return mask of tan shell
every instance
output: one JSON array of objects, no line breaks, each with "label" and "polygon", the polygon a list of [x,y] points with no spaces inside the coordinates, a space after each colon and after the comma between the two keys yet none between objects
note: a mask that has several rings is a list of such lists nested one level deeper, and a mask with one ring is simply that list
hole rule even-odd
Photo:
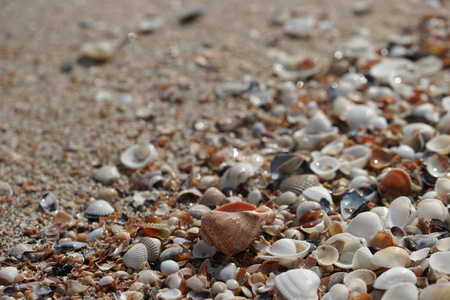
[{"label": "tan shell", "polygon": [[262,206],[256,209],[253,205],[243,202],[237,202],[224,205],[215,210],[205,213],[202,217],[201,222],[200,235],[204,241],[208,244],[216,247],[216,249],[226,254],[232,254],[237,253],[247,248],[253,241],[260,228],[261,223],[267,220],[273,219],[275,216],[272,210],[266,206]]},{"label": "tan shell", "polygon": [[371,259],[371,262],[375,265],[381,267],[389,268],[400,267],[404,267],[409,265],[411,261],[408,252],[402,248],[393,246],[382,249],[375,253]]},{"label": "tan shell", "polygon": [[339,254],[338,250],[334,247],[330,245],[321,245],[310,255],[312,256],[317,259],[317,260],[320,265],[327,266],[334,264],[339,258]]},{"label": "tan shell", "polygon": [[309,174],[307,175],[298,175],[292,176],[286,179],[282,182],[280,186],[280,190],[283,192],[291,191],[298,195],[299,195],[305,190],[310,187],[314,186],[318,186],[320,184],[318,176]]},{"label": "tan shell", "polygon": [[218,188],[214,187],[209,187],[204,193],[200,200],[201,204],[203,204],[209,206],[213,206],[220,205],[226,202],[226,197]]}]

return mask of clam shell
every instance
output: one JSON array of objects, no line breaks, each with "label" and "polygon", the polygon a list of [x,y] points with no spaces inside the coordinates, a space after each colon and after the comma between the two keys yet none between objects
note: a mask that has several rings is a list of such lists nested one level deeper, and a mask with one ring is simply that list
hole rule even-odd
[{"label": "clam shell", "polygon": [[349,299],[350,295],[350,291],[346,285],[337,283],[333,285],[327,294],[326,294],[320,299],[325,300],[344,300]]},{"label": "clam shell", "polygon": [[297,144],[297,148],[300,150],[306,150],[310,151],[314,150],[323,142],[329,141],[338,138],[338,128],[334,126],[328,131],[315,133],[310,134],[306,133],[304,128],[294,132],[293,137]]},{"label": "clam shell", "polygon": [[140,227],[148,236],[157,238],[163,240],[167,239],[172,233],[176,228],[176,226],[170,225],[166,223],[145,223],[140,225]]},{"label": "clam shell", "polygon": [[330,245],[320,245],[316,250],[312,252],[311,256],[315,258],[321,266],[329,266],[335,263],[339,258],[339,254],[338,250],[334,247]]},{"label": "clam shell", "polygon": [[374,288],[382,290],[386,290],[395,284],[402,282],[409,282],[413,284],[417,283],[417,278],[415,274],[411,271],[403,267],[396,267],[388,270],[380,275],[375,282]]},{"label": "clam shell", "polygon": [[409,255],[407,251],[402,248],[393,246],[382,249],[374,254],[371,260],[372,264],[381,267],[389,268],[398,267],[404,267],[409,266],[411,260]]},{"label": "clam shell", "polygon": [[441,201],[437,199],[424,199],[419,202],[417,206],[417,218],[420,219],[424,217],[428,217],[432,219],[437,219],[441,221],[446,222],[448,214],[448,212],[442,201]]},{"label": "clam shell", "polygon": [[133,245],[133,247],[126,252],[123,257],[123,261],[126,266],[136,270],[138,270],[144,267],[144,263],[147,263],[148,255],[146,246],[143,244],[138,243],[138,244]]},{"label": "clam shell", "polygon": [[255,170],[252,164],[244,162],[240,162],[231,167],[227,169],[221,179],[220,189],[222,190],[226,188],[236,189],[239,185],[246,182],[248,178],[254,175]]},{"label": "clam shell", "polygon": [[333,245],[334,242],[343,243],[343,247],[340,252],[340,256],[338,260],[334,264],[338,267],[345,269],[350,269],[354,266],[352,261],[355,253],[359,248],[366,246],[361,240],[354,236],[349,233],[341,233],[333,236],[324,243],[326,245]]},{"label": "clam shell", "polygon": [[275,277],[275,284],[277,288],[281,293],[285,297],[289,300],[296,300],[300,299],[309,300],[318,299],[317,293],[320,283],[320,279],[318,275],[312,271],[304,269],[295,269],[280,274]]},{"label": "clam shell", "polygon": [[387,200],[391,201],[401,196],[407,196],[411,195],[413,191],[412,187],[412,183],[410,177],[404,170],[400,169],[392,169],[387,172],[381,180],[378,185],[378,189]]},{"label": "clam shell", "polygon": [[395,226],[403,228],[412,222],[415,218],[417,214],[416,211],[409,198],[404,196],[401,196],[392,201],[389,207],[388,213],[386,217],[386,225],[390,228]]},{"label": "clam shell", "polygon": [[450,152],[450,135],[446,134],[442,134],[433,138],[426,143],[426,148],[430,151],[436,152],[443,155],[448,155]]},{"label": "clam shell", "polygon": [[374,283],[377,277],[375,273],[373,271],[365,269],[358,269],[360,270],[355,270],[349,273],[344,277],[343,282],[347,285],[352,281],[357,278],[362,279],[365,283],[368,288],[370,288]]},{"label": "clam shell", "polygon": [[316,175],[325,180],[329,180],[333,179],[336,175],[336,171],[339,169],[341,165],[338,159],[335,158],[330,156],[325,155],[313,160],[310,164],[310,168]]},{"label": "clam shell", "polygon": [[176,247],[169,247],[163,250],[160,255],[159,257],[159,261],[162,262],[168,260],[176,260],[177,257],[183,252],[183,248],[178,246],[174,246]]},{"label": "clam shell", "polygon": [[357,58],[361,56],[366,53],[371,52],[374,48],[374,46],[369,42],[367,40],[360,36],[355,36],[345,41],[341,47],[342,47],[342,51],[345,57],[352,58]]},{"label": "clam shell", "polygon": [[403,58],[385,58],[380,62],[372,66],[369,73],[379,81],[384,84],[388,83],[388,77],[391,72],[395,70],[402,70],[411,69],[414,67],[414,63],[411,60]]},{"label": "clam shell", "polygon": [[262,206],[256,209],[253,205],[242,202],[236,202],[224,205],[215,210],[206,213],[202,216],[201,221],[202,225],[200,229],[200,235],[205,242],[210,245],[216,247],[216,249],[226,254],[233,254],[241,251],[245,249],[252,243],[254,238],[258,232],[261,224],[265,221],[274,218],[274,214],[271,209],[266,206]]},{"label": "clam shell", "polygon": [[347,123],[351,129],[357,129],[362,126],[365,127],[370,124],[371,120],[377,117],[377,113],[375,109],[369,106],[365,105],[355,105],[349,109],[346,113],[345,116]]},{"label": "clam shell", "polygon": [[435,129],[431,126],[427,124],[423,123],[411,123],[403,126],[402,131],[404,137],[412,137],[414,133],[418,133],[423,134],[427,136],[433,136],[435,133]]},{"label": "clam shell", "polygon": [[138,144],[140,145],[134,145],[130,147],[120,154],[120,159],[121,163],[127,167],[132,169],[136,169],[141,168],[147,165],[156,155],[156,151],[155,147],[151,144],[146,145],[145,143],[144,145]]},{"label": "clam shell", "polygon": [[[16,267],[12,267],[12,266],[10,267],[5,267],[1,269],[0,270],[0,281],[4,281],[8,283],[14,282],[14,278],[18,275],[18,271]],[[1,284],[3,284],[2,282]]]},{"label": "clam shell", "polygon": [[287,238],[282,238],[274,243],[266,249],[266,253],[270,255],[279,260],[281,264],[288,267],[292,265],[292,264],[306,256],[311,245],[308,242],[304,241],[295,240]]},{"label": "clam shell", "polygon": [[450,178],[438,178],[435,184],[435,191],[438,197],[443,200],[445,199],[446,195],[450,193]]},{"label": "clam shell", "polygon": [[357,215],[347,226],[345,231],[357,237],[361,237],[365,239],[370,245],[372,236],[379,231],[383,229],[382,221],[380,219],[378,215],[372,212],[364,212]]},{"label": "clam shell", "polygon": [[341,162],[340,171],[346,174],[350,174],[351,170],[357,168],[364,168],[368,162],[370,158],[371,154],[371,150],[369,147],[360,145],[356,145],[349,147],[344,150],[339,158],[340,164]]},{"label": "clam shell", "polygon": [[278,153],[274,158],[271,163],[271,170],[273,179],[277,179],[282,175],[288,175],[292,174],[298,170],[301,166],[304,160],[304,157],[298,155],[286,153]]},{"label": "clam shell", "polygon": [[363,197],[356,191],[353,191],[349,193],[344,193],[344,194],[340,203],[340,210],[341,214],[345,220],[349,219],[355,212],[357,212],[360,207],[366,203],[370,201],[369,200]]},{"label": "clam shell", "polygon": [[120,178],[120,174],[116,166],[112,165],[105,165],[100,168],[93,171],[93,176],[94,180],[98,181],[104,184],[109,184],[115,181]]},{"label": "clam shell", "polygon": [[209,187],[204,193],[200,200],[201,204],[203,204],[209,206],[215,206],[220,205],[226,202],[226,197],[218,188],[214,187]]},{"label": "clam shell", "polygon": [[114,213],[114,209],[109,203],[104,200],[95,200],[86,208],[85,213],[86,217],[94,219],[110,215],[110,214]]},{"label": "clam shell", "polygon": [[293,205],[299,202],[298,196],[293,192],[289,191],[285,191],[287,192],[284,192],[278,197],[273,200],[274,203],[280,206],[283,205],[289,205],[287,206]]},{"label": "clam shell", "polygon": [[410,254],[410,258],[412,262],[420,262],[424,260],[428,255],[430,251],[430,248],[424,248],[413,252]]},{"label": "clam shell", "polygon": [[163,274],[169,275],[179,271],[179,266],[176,261],[170,260],[166,260],[162,262],[160,266],[160,269]]},{"label": "clam shell", "polygon": [[103,236],[105,232],[105,229],[103,227],[99,227],[88,234],[87,237],[86,241],[89,242],[93,241],[95,239],[99,238]]},{"label": "clam shell", "polygon": [[[45,195],[44,196],[39,202],[40,207],[46,211],[46,212],[50,212],[54,211],[58,209],[58,200],[54,194],[50,192]],[[2,195],[1,186],[0,187],[0,198]]]},{"label": "clam shell", "polygon": [[422,75],[425,76],[431,76],[439,72],[443,67],[443,63],[441,59],[433,55],[429,55],[431,56],[427,56],[420,59],[415,62],[415,67],[414,69]]},{"label": "clam shell", "polygon": [[445,251],[449,251],[450,247],[450,237],[449,237],[442,239],[436,242],[436,248],[440,251],[444,252]]},{"label": "clam shell", "polygon": [[411,300],[417,300],[419,292],[417,287],[413,283],[407,282],[400,282],[388,288],[381,299],[382,300],[394,300],[398,299]]},{"label": "clam shell", "polygon": [[63,211],[59,210],[56,214],[55,218],[54,219],[54,224],[60,224],[63,226],[61,227],[69,226],[73,221],[73,217]]},{"label": "clam shell", "polygon": [[449,280],[450,276],[450,252],[446,251],[448,252],[439,252],[433,253],[430,257],[429,261],[430,267],[436,272],[439,277],[443,277]]},{"label": "clam shell", "polygon": [[371,260],[372,260],[373,255],[368,247],[361,247],[355,251],[352,261],[353,269],[355,270],[360,269],[364,269],[373,270],[379,268],[373,264]]},{"label": "clam shell", "polygon": [[138,273],[138,282],[140,282],[146,284],[151,284],[157,280],[159,279],[159,277],[156,271],[152,270],[143,270]]},{"label": "clam shell", "polygon": [[306,189],[313,186],[317,186],[320,184],[319,179],[316,175],[311,175],[307,174],[309,175],[298,175],[292,176],[282,181],[280,185],[280,190],[283,192],[291,191],[298,195],[299,195]]}]

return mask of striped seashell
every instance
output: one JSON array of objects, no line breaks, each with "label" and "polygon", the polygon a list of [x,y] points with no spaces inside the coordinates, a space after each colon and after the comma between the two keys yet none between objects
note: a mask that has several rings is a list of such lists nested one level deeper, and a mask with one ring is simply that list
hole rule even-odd
[{"label": "striped seashell", "polygon": [[391,246],[383,249],[375,253],[371,259],[372,264],[381,267],[389,268],[400,267],[404,267],[409,266],[411,260],[407,251],[400,247]]},{"label": "striped seashell", "polygon": [[201,279],[197,276],[193,276],[186,280],[186,282],[187,286],[191,289],[198,292],[203,291],[205,287],[205,283],[206,279],[205,277],[204,280]]},{"label": "striped seashell", "polygon": [[310,187],[314,186],[318,186],[320,184],[318,176],[309,174],[305,174],[307,175],[298,175],[292,176],[286,179],[280,184],[280,188],[281,192],[285,192],[289,191],[293,192],[298,195],[299,195],[305,190]]},{"label": "striped seashell", "polygon": [[200,203],[208,206],[213,206],[220,205],[226,202],[226,197],[218,188],[214,187],[209,187],[204,193],[200,201]]},{"label": "striped seashell", "polygon": [[320,283],[320,279],[318,275],[312,271],[304,269],[295,269],[280,274],[275,277],[275,284],[277,288],[281,293],[285,297],[290,300],[301,299],[318,299],[317,293]]},{"label": "striped seashell", "polygon": [[139,243],[144,245],[146,247],[147,251],[147,257],[148,255],[147,261],[150,263],[155,262],[158,258],[160,254],[161,243],[159,239],[154,238],[144,237],[140,239]]},{"label": "striped seashell", "polygon": [[274,203],[280,206],[283,205],[293,205],[299,202],[299,200],[297,196],[294,192],[289,191],[285,191],[287,192],[284,192],[278,197],[273,200]]},{"label": "striped seashell", "polygon": [[123,257],[123,261],[126,266],[136,270],[142,269],[145,266],[144,263],[147,263],[148,258],[148,254],[146,246],[143,244],[139,243],[134,245],[131,249],[126,252]]},{"label": "striped seashell", "polygon": [[414,284],[417,282],[417,278],[415,274],[410,270],[403,267],[396,267],[388,270],[380,275],[375,281],[374,288],[382,290],[387,290],[392,286],[397,283],[404,282],[410,282]]},{"label": "striped seashell", "polygon": [[107,201],[103,200],[96,200],[89,205],[85,211],[85,214],[88,219],[97,219],[101,217],[107,216],[113,213],[114,213],[114,209]]},{"label": "striped seashell", "polygon": [[202,217],[201,222],[200,235],[205,242],[210,245],[215,246],[217,250],[226,254],[235,254],[247,248],[253,241],[260,228],[260,225],[265,221],[273,220],[275,216],[274,212],[268,206],[263,206],[256,208],[251,204],[243,202],[236,202],[224,205],[212,211],[205,213]]}]

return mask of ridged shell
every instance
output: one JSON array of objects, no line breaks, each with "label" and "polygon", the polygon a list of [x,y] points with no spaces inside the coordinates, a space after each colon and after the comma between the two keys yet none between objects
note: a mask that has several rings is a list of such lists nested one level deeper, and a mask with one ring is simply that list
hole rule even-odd
[{"label": "ridged shell", "polygon": [[89,218],[97,218],[107,216],[113,213],[114,213],[114,209],[109,203],[104,200],[96,200],[89,205],[85,211],[86,216]]},{"label": "ridged shell", "polygon": [[273,202],[280,206],[283,205],[293,205],[299,202],[299,200],[297,196],[294,192],[288,191],[287,192],[283,192],[280,196],[274,199]]},{"label": "ridged shell", "polygon": [[254,175],[255,171],[254,167],[252,164],[244,162],[240,162],[227,169],[221,179],[220,189],[222,190],[226,188],[236,189],[239,185],[246,182],[248,178]]},{"label": "ridged shell", "polygon": [[226,254],[233,254],[241,251],[247,248],[253,241],[260,228],[261,223],[267,220],[274,218],[274,214],[272,210],[266,206],[262,206],[256,209],[250,204],[242,202],[236,202],[222,206],[215,210],[205,213],[202,217],[201,222],[200,235],[204,241],[208,244],[216,247],[216,249]]},{"label": "ridged shell", "polygon": [[204,193],[200,200],[201,204],[203,204],[209,206],[213,206],[220,205],[226,202],[226,197],[218,188],[214,187],[209,187]]},{"label": "ridged shell", "polygon": [[370,261],[375,265],[381,267],[389,268],[400,267],[404,267],[409,266],[411,261],[408,252],[402,248],[393,246],[382,249],[375,253]]},{"label": "ridged shell", "polygon": [[154,238],[144,237],[140,239],[139,243],[143,244],[146,247],[147,251],[147,257],[148,255],[147,261],[150,263],[155,262],[158,258],[160,254],[161,243],[159,239]]},{"label": "ridged shell", "polygon": [[417,278],[415,274],[411,271],[403,267],[396,267],[391,269],[390,269],[380,275],[375,282],[374,288],[382,290],[386,290],[390,287],[397,283],[402,282],[409,282],[414,284],[417,282]]},{"label": "ridged shell", "polygon": [[368,247],[362,247],[357,250],[356,251],[353,257],[352,261],[353,269],[355,270],[360,269],[364,269],[373,270],[379,268],[373,264],[371,260],[373,256],[373,255]]},{"label": "ridged shell", "polygon": [[395,300],[399,299],[408,300],[417,300],[419,292],[417,287],[413,283],[407,282],[403,282],[395,284],[388,289],[387,290],[381,299],[382,300]]},{"label": "ridged shell", "polygon": [[370,239],[374,234],[383,229],[382,223],[378,215],[372,212],[364,212],[357,215],[347,226],[345,231],[357,237],[361,237],[365,239],[370,246]]},{"label": "ridged shell", "polygon": [[416,215],[416,210],[412,204],[409,198],[403,196],[397,198],[391,202],[388,213],[386,217],[386,225],[390,228],[396,226],[402,228],[411,223],[415,219]]},{"label": "ridged shell", "polygon": [[285,297],[289,300],[313,300],[318,299],[317,293],[320,283],[320,279],[318,275],[312,271],[304,269],[295,269],[283,273],[275,277],[275,284],[277,288],[281,293]]},{"label": "ridged shell", "polygon": [[316,175],[311,175],[307,174],[309,175],[298,175],[292,176],[286,179],[281,183],[279,189],[280,187],[281,192],[285,192],[289,191],[293,192],[298,195],[299,195],[305,190],[310,187],[317,186],[320,184],[319,179]]},{"label": "ridged shell", "polygon": [[123,261],[126,266],[136,270],[139,270],[143,265],[143,263],[146,263],[148,258],[147,251],[147,249],[145,245],[139,243],[134,245],[131,249],[126,252],[123,257]]},{"label": "ridged shell", "polygon": [[154,146],[150,144],[146,144],[142,145],[134,145],[125,150],[121,155],[120,158],[121,163],[127,167],[132,169],[136,169],[141,168],[147,165],[156,155],[156,151]]},{"label": "ridged shell", "polygon": [[202,281],[198,276],[193,276],[186,280],[186,282],[187,286],[191,289],[198,292],[203,291],[205,287],[205,283],[203,279]]}]

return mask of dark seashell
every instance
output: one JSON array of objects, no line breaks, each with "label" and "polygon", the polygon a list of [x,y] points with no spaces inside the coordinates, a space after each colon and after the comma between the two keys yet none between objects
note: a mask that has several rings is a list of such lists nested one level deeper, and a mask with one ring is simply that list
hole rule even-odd
[{"label": "dark seashell", "polygon": [[203,15],[204,11],[203,7],[199,6],[193,6],[195,7],[191,7],[183,11],[180,16],[179,21],[180,25],[185,25],[191,23],[197,19],[202,15]]},{"label": "dark seashell", "polygon": [[320,183],[319,179],[317,175],[305,174],[307,175],[298,175],[292,176],[284,180],[283,181],[280,185],[280,189],[282,192],[291,191],[299,195],[305,190],[310,187],[314,186],[318,186]]},{"label": "dark seashell", "polygon": [[31,262],[35,262],[45,258],[47,257],[49,253],[45,251],[39,251],[35,252],[32,251],[28,252],[24,252],[22,257]]},{"label": "dark seashell", "polygon": [[49,286],[43,285],[43,283],[41,282],[26,282],[28,283],[23,283],[18,285],[17,288],[20,292],[21,291],[29,290],[30,285],[32,288],[32,293],[36,295],[37,296],[47,295],[53,291]]},{"label": "dark seashell", "polygon": [[417,243],[413,240],[409,238],[405,238],[404,241],[407,249],[411,251],[413,251],[417,250]]},{"label": "dark seashell", "polygon": [[58,200],[54,194],[50,192],[46,194],[45,194],[41,200],[40,200],[39,204],[42,209],[47,212],[52,212],[57,210],[58,208]]},{"label": "dark seashell", "polygon": [[340,210],[341,214],[346,220],[350,218],[358,209],[368,202],[370,201],[357,193],[359,192],[353,191],[349,193],[344,193],[340,205]]},{"label": "dark seashell", "polygon": [[379,190],[384,197],[389,202],[401,196],[407,196],[411,195],[413,191],[411,178],[406,172],[401,169],[393,169],[387,172],[387,173],[380,182],[378,186]]},{"label": "dark seashell", "polygon": [[448,225],[444,222],[438,219],[432,219],[431,227],[431,231],[434,232],[446,232],[444,231],[450,232],[450,226]]},{"label": "dark seashell", "polygon": [[80,250],[83,248],[87,247],[87,244],[83,242],[73,241],[66,241],[68,242],[58,243],[53,245],[53,248],[58,251],[61,252],[66,252]]},{"label": "dark seashell", "polygon": [[289,175],[294,173],[300,169],[304,159],[303,157],[294,154],[284,153],[280,153],[276,155],[272,161],[271,166],[272,179],[278,179],[284,175]]},{"label": "dark seashell", "polygon": [[64,264],[58,263],[57,265],[53,266],[52,271],[55,276],[66,276],[70,273],[73,268],[73,266],[68,264],[62,265]]}]

